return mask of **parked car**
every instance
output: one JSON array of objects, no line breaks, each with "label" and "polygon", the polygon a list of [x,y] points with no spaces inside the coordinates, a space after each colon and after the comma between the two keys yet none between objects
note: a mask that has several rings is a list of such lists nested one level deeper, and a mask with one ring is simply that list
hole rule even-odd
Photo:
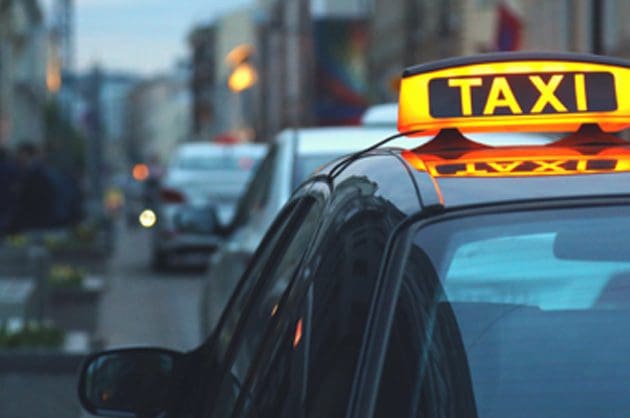
[{"label": "parked car", "polygon": [[398,118],[398,103],[382,103],[376,105],[370,106],[364,113],[361,119],[361,125],[367,126],[396,127]]},{"label": "parked car", "polygon": [[153,231],[152,247],[153,251],[152,263],[158,270],[177,262],[188,262],[205,263],[209,254],[216,250],[222,241],[222,232],[233,216],[236,205],[258,162],[264,155],[267,146],[258,144],[220,145],[206,143],[189,143],[179,146],[168,166],[159,188],[159,203],[157,207],[157,222]]}]

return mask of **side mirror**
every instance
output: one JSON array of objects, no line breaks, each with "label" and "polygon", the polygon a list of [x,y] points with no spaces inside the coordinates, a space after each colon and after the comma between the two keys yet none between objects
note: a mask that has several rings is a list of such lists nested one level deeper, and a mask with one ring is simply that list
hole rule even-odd
[{"label": "side mirror", "polygon": [[175,371],[182,354],[167,350],[148,348],[144,349],[128,349],[105,351],[90,356],[84,363],[79,380],[79,397],[82,405],[90,414],[102,416],[133,417],[142,418],[156,416],[170,409],[176,382]]}]

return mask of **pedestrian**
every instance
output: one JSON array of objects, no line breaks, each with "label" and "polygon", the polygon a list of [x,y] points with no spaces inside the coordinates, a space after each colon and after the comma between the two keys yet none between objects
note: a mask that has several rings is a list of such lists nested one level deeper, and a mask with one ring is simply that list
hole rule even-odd
[{"label": "pedestrian", "polygon": [[0,148],[0,231],[0,235],[5,235],[9,227],[9,223],[13,216],[16,206],[19,183],[19,174],[17,164],[8,151],[4,148]]},{"label": "pedestrian", "polygon": [[26,142],[20,145],[17,151],[17,160],[20,173],[20,179],[14,212],[9,223],[9,230],[14,233],[29,230],[40,230],[53,226],[56,206],[57,195],[50,171],[36,146],[32,143]]},{"label": "pedestrian", "polygon": [[54,167],[46,166],[46,171],[54,189],[55,195],[53,210],[51,216],[52,226],[59,227],[65,227],[79,222],[81,218],[81,199],[80,190],[76,180],[71,176]]}]

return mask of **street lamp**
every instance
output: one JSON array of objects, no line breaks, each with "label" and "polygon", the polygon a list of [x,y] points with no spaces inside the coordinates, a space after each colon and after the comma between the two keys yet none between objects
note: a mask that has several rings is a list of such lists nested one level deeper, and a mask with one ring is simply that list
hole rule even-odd
[{"label": "street lamp", "polygon": [[235,93],[239,93],[250,88],[255,85],[258,79],[258,75],[256,69],[252,65],[247,62],[242,62],[234,68],[228,78],[228,86],[231,91]]},{"label": "street lamp", "polygon": [[249,44],[239,44],[228,53],[225,60],[231,69],[231,72],[228,77],[228,88],[235,93],[239,93],[250,88],[255,85],[258,79],[257,69],[249,62],[254,52],[254,47]]},{"label": "street lamp", "polygon": [[236,67],[240,64],[247,61],[254,53],[254,47],[249,44],[239,44],[230,51],[227,55],[225,59],[226,63],[232,68]]},{"label": "street lamp", "polygon": [[[225,60],[230,69],[230,72],[227,79],[227,87],[232,92],[233,104],[233,110],[232,115],[234,119],[232,122],[235,132],[239,131],[243,132],[251,130],[245,128],[245,122],[244,97],[245,91],[252,88],[258,81],[258,74],[254,65],[250,62],[255,50],[253,46],[249,44],[239,44],[227,54]],[[243,134],[249,138],[249,134]]]}]

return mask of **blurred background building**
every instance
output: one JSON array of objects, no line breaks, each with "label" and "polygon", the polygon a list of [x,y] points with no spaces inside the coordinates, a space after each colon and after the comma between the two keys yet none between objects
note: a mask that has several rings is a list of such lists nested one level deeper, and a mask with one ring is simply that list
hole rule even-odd
[{"label": "blurred background building", "polygon": [[46,101],[46,32],[42,12],[37,0],[0,0],[0,144],[13,147],[24,141],[33,142],[42,145],[44,140],[44,109]]},{"label": "blurred background building", "polygon": [[[370,47],[368,53],[370,89],[373,101],[394,101],[397,96],[398,82],[403,68],[420,63],[444,57],[462,55],[471,40],[481,36],[477,33],[464,33],[464,20],[467,16],[472,20],[476,8],[472,2],[464,0],[427,0],[423,1],[413,0],[373,0],[370,12],[371,16],[369,37]],[[483,29],[475,24],[472,32],[477,32]]]},{"label": "blurred background building", "polygon": [[108,172],[118,172],[127,168],[126,154],[127,124],[127,100],[131,92],[139,81],[139,77],[131,74],[116,72],[107,72],[103,76],[99,99],[101,103],[104,145],[104,153],[106,157]]},{"label": "blurred background building", "polygon": [[189,88],[189,74],[187,69],[181,67],[168,74],[142,81],[130,89],[124,108],[127,116],[125,122],[125,140],[127,148],[127,155],[132,162],[150,161],[162,164],[166,163],[175,147],[179,143],[190,140],[190,130],[191,96]]},{"label": "blurred background building", "polygon": [[75,49],[81,40],[75,38],[75,0],[0,0],[0,144],[13,148],[26,139],[47,148],[53,162],[71,172],[88,176],[85,182],[98,198],[102,179],[137,162],[166,159],[178,142],[194,140],[232,142],[269,141],[274,134],[287,127],[356,124],[367,106],[397,100],[399,76],[405,67],[441,58],[502,50],[536,50],[593,52],[630,58],[630,1],[622,0],[252,0],[248,5],[194,24],[187,33],[185,59],[164,73],[141,77],[107,68],[107,62],[79,74],[75,68]]},{"label": "blurred background building", "polygon": [[236,141],[251,141],[255,139],[254,125],[257,118],[257,108],[259,88],[256,67],[254,63],[258,36],[254,8],[245,8],[220,17],[215,23],[215,51],[216,55],[214,71],[218,84],[215,91],[214,107],[217,115],[215,126],[218,132],[231,137]]},{"label": "blurred background building", "polygon": [[206,24],[194,28],[188,37],[191,53],[191,74],[190,85],[192,100],[192,127],[191,132],[194,137],[201,140],[210,140],[219,133],[216,124],[217,118],[214,101],[218,87],[216,81],[216,71],[215,26],[214,24]]}]

